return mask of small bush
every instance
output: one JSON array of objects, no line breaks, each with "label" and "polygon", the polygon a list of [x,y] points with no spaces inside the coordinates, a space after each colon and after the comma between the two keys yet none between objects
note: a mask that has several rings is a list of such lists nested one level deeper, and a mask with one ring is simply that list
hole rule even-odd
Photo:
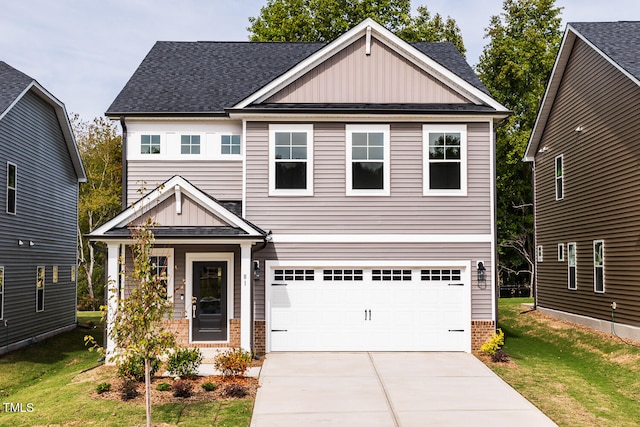
[{"label": "small bush", "polygon": [[120,393],[122,401],[127,401],[136,398],[139,394],[137,388],[137,382],[133,380],[129,379],[125,379],[122,384]]},{"label": "small bush", "polygon": [[243,376],[249,367],[252,359],[252,354],[243,350],[238,348],[239,349],[231,349],[218,354],[214,360],[214,367],[221,372],[223,376]]},{"label": "small bush", "polygon": [[504,363],[509,362],[510,358],[509,357],[502,349],[498,349],[492,356],[491,354],[491,360],[496,363]]},{"label": "small bush", "polygon": [[161,382],[163,383],[159,383],[156,387],[156,390],[161,391],[168,391],[172,388],[171,384],[165,382]]},{"label": "small bush", "polygon": [[192,394],[192,385],[185,381],[176,381],[172,386],[173,396],[176,397],[189,398]]},{"label": "small bush", "polygon": [[[123,379],[127,379],[139,382],[143,382],[145,379],[144,359],[139,356],[131,356],[117,364],[118,368],[117,376]],[[156,358],[151,360],[150,369],[151,377],[160,369],[160,360]]]},{"label": "small bush", "polygon": [[248,393],[247,389],[243,386],[239,384],[235,383],[229,383],[224,387],[223,391],[223,395],[227,397],[234,398],[241,398],[245,397]]},{"label": "small bush", "polygon": [[103,383],[98,384],[96,388],[96,392],[99,394],[105,393],[110,391],[111,387],[111,384],[107,382],[103,382]]},{"label": "small bush", "polygon": [[171,375],[180,377],[191,378],[197,376],[199,366],[201,365],[203,358],[201,351],[197,348],[190,349],[186,348],[179,349],[169,356],[167,363],[167,370]]},{"label": "small bush", "polygon": [[208,392],[216,390],[217,386],[218,385],[212,382],[207,382],[202,384],[201,385],[201,386],[204,390]]},{"label": "small bush", "polygon": [[504,334],[501,329],[497,329],[496,333],[493,333],[491,338],[481,346],[481,351],[491,356],[495,354],[504,344]]}]

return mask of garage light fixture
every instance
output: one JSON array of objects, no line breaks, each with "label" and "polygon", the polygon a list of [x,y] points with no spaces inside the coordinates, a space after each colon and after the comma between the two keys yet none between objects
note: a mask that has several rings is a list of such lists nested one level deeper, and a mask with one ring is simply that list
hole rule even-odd
[{"label": "garage light fixture", "polygon": [[477,277],[478,285],[486,285],[486,269],[483,261],[478,261],[477,264]]}]

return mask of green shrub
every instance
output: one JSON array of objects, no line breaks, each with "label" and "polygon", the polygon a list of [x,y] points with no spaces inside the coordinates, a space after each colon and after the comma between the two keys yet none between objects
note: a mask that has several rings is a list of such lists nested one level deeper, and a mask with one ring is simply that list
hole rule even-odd
[{"label": "green shrub", "polygon": [[177,350],[169,356],[167,363],[167,370],[171,375],[180,377],[191,378],[197,376],[199,366],[201,365],[203,358],[201,351],[197,348],[190,349],[186,348],[182,348]]},{"label": "green shrub", "polygon": [[98,384],[96,388],[96,392],[99,394],[106,393],[104,392],[109,392],[111,388],[111,384],[107,382],[103,382],[103,383]]},{"label": "green shrub", "polygon": [[249,367],[252,360],[252,354],[241,349],[237,348],[238,349],[232,349],[219,353],[214,360],[214,367],[221,372],[223,376],[243,376]]},{"label": "green shrub", "polygon": [[481,346],[481,351],[491,356],[495,354],[504,344],[504,334],[501,329],[497,329],[497,331],[493,333],[491,338]]},{"label": "green shrub", "polygon": [[178,397],[187,398],[192,395],[192,385],[185,381],[177,381],[172,384],[173,396]]},{"label": "green shrub", "polygon": [[212,382],[206,382],[201,385],[201,386],[204,390],[208,392],[216,390],[217,386],[218,385]]},{"label": "green shrub", "polygon": [[120,392],[122,401],[127,401],[133,399],[139,395],[137,388],[137,384],[136,381],[129,379],[124,379]]},{"label": "green shrub", "polygon": [[171,384],[165,382],[161,382],[163,383],[159,383],[156,387],[156,390],[161,391],[169,391],[171,388]]},{"label": "green shrub", "polygon": [[[143,382],[145,378],[144,359],[139,356],[131,356],[126,359],[118,363],[118,369],[117,376],[123,379],[128,379],[139,382]],[[151,360],[150,369],[151,377],[160,369],[160,360],[156,358]]]}]

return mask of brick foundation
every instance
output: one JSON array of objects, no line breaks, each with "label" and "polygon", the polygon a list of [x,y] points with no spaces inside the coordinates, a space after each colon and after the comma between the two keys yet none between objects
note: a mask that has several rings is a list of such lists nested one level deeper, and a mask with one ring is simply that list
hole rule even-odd
[{"label": "brick foundation", "polygon": [[189,343],[189,319],[174,319],[165,321],[164,323],[167,330],[175,335],[177,345],[181,347],[215,348],[240,348],[240,319],[229,319],[229,342],[203,343],[193,344],[195,343]]},{"label": "brick foundation", "polygon": [[254,353],[258,356],[263,356],[266,352],[266,321],[254,321]]},{"label": "brick foundation", "polygon": [[480,350],[480,348],[492,335],[495,331],[495,322],[491,320],[472,320],[471,325],[472,347],[472,352],[476,352]]}]

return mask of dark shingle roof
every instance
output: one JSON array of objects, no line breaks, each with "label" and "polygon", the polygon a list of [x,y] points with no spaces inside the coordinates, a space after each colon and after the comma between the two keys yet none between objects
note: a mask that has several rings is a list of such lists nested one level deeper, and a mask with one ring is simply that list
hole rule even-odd
[{"label": "dark shingle roof", "polygon": [[640,63],[638,59],[640,40],[640,21],[621,21],[619,22],[590,22],[569,23],[570,26],[576,29],[579,33],[611,59],[636,78],[640,80]]},{"label": "dark shingle roof", "polygon": [[34,79],[19,71],[0,60],[0,116],[6,110],[27,87],[30,84],[34,81]]},{"label": "dark shingle roof", "polygon": [[[122,114],[165,113],[223,113],[225,108],[231,107],[266,85],[324,46],[319,43],[247,42],[157,42],[111,105],[106,114],[113,116]],[[417,49],[482,91],[488,93],[472,69],[451,43],[413,43]]]}]

